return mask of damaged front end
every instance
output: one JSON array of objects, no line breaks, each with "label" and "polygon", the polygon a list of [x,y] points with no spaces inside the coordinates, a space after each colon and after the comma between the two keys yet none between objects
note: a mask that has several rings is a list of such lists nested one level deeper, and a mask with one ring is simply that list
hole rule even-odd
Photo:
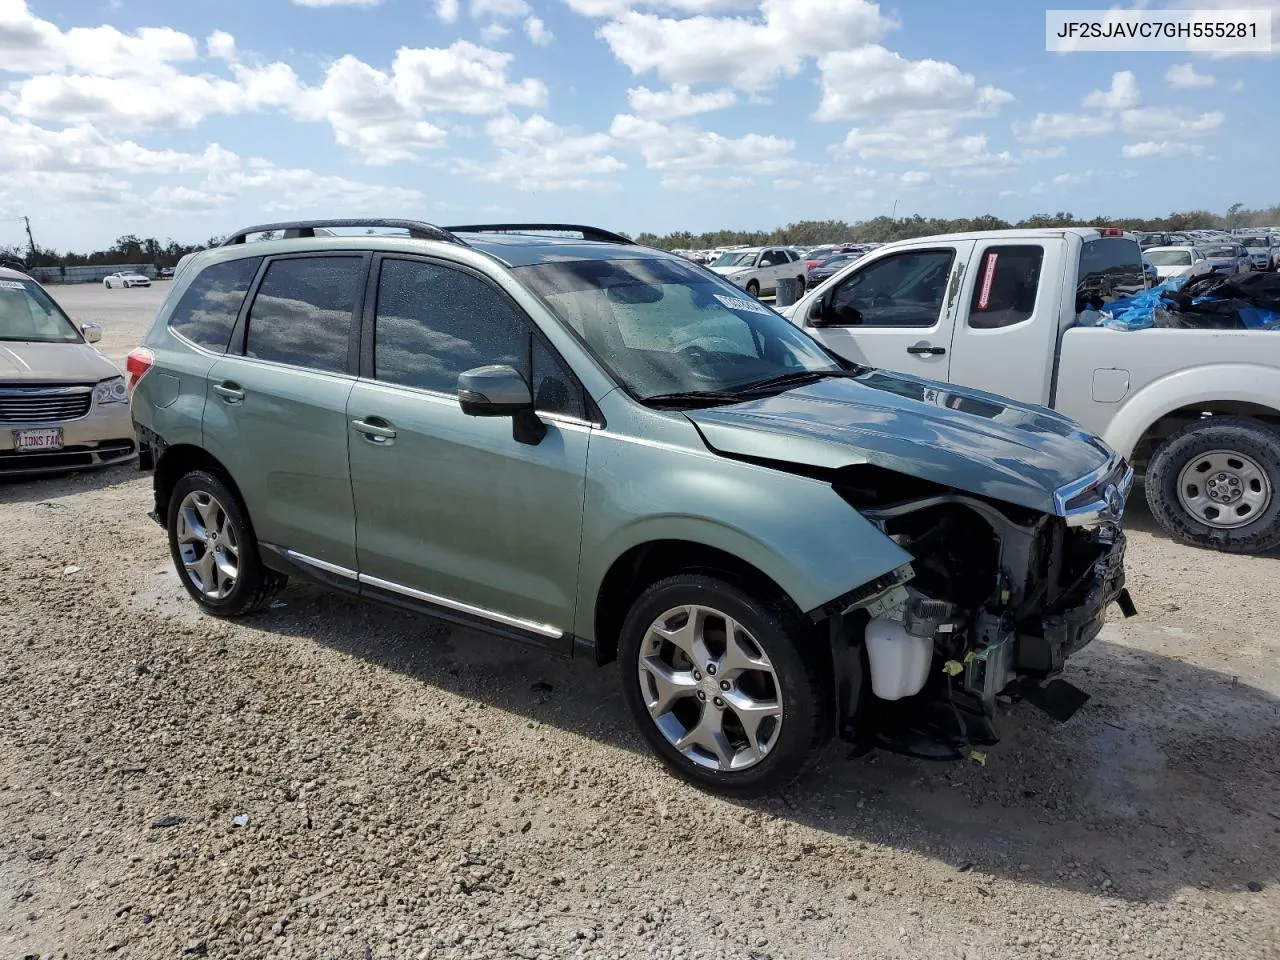
[{"label": "damaged front end", "polygon": [[[867,747],[876,745],[918,756],[955,759],[968,747],[996,742],[994,719],[997,701],[1025,699],[1065,721],[1088,697],[1057,677],[1067,659],[1097,637],[1112,602],[1128,617],[1136,612],[1125,588],[1123,509],[1133,483],[1133,470],[1118,456],[1095,473],[1056,492],[1052,515],[902,478],[894,485],[863,470],[848,471],[833,484],[842,496],[913,557],[913,562],[856,597],[847,598],[831,624],[842,700],[847,708],[843,733]],[[894,490],[898,498],[886,503],[885,490]]]}]

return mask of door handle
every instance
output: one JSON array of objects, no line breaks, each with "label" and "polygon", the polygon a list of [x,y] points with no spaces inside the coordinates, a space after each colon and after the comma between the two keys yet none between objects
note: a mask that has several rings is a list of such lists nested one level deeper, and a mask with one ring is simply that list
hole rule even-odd
[{"label": "door handle", "polygon": [[232,404],[241,402],[245,397],[245,390],[238,385],[230,381],[224,381],[212,386],[213,392],[220,396],[226,402]]},{"label": "door handle", "polygon": [[945,355],[946,351],[945,347],[931,345],[927,344],[915,344],[906,348],[907,352],[914,355],[929,355],[938,356]]},{"label": "door handle", "polygon": [[354,428],[372,442],[377,443],[386,443],[396,438],[396,431],[388,426],[364,420],[357,420],[351,422]]}]

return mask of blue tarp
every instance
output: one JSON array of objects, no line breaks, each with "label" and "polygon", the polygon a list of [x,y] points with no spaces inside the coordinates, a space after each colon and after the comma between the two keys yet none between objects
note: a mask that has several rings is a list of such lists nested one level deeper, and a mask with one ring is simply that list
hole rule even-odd
[{"label": "blue tarp", "polygon": [[[1162,299],[1162,293],[1179,291],[1188,282],[1185,276],[1174,277],[1139,294],[1114,300],[1102,311],[1085,311],[1078,316],[1077,326],[1102,326],[1110,329],[1126,331],[1146,329],[1156,326],[1156,310],[1169,308],[1170,304]],[[1243,325],[1249,329],[1280,329],[1280,312],[1268,310],[1249,304],[1242,303],[1237,312]],[[1210,295],[1192,300],[1193,305],[1223,300],[1223,297]]]}]

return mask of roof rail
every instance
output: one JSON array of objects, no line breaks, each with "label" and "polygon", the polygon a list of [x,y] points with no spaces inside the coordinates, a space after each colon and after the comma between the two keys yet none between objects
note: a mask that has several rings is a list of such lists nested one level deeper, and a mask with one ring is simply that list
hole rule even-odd
[{"label": "roof rail", "polygon": [[220,246],[241,244],[252,234],[268,232],[282,233],[287,237],[314,237],[316,229],[369,227],[403,229],[414,239],[425,239],[462,244],[461,240],[447,230],[431,224],[414,220],[371,218],[337,219],[294,221],[257,225],[238,230],[226,239]]},{"label": "roof rail", "polygon": [[504,224],[480,224],[451,226],[442,228],[452,233],[531,233],[552,231],[580,233],[585,241],[630,245],[636,245],[634,241],[622,235],[596,227],[573,224],[541,223],[508,223]]}]

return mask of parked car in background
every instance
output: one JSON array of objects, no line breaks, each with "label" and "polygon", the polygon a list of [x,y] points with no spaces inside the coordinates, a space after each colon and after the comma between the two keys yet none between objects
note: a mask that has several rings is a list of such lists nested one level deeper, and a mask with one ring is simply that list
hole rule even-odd
[{"label": "parked car in background", "polygon": [[24,274],[28,271],[25,261],[14,255],[6,253],[0,253],[0,269],[4,269],[16,271]]},{"label": "parked car in background", "polygon": [[102,327],[89,322],[78,328],[38,282],[22,273],[0,267],[0,475],[37,474],[126,462],[135,456],[135,442],[125,383],[116,366],[91,345],[101,339]]},{"label": "parked car in background", "polygon": [[808,273],[808,284],[813,285],[821,283],[848,264],[860,258],[864,254],[851,252],[833,254],[827,257],[816,266],[810,269]]},{"label": "parked car in background", "polygon": [[1140,247],[1145,250],[1146,248],[1165,246],[1169,244],[1169,238],[1168,234],[1160,233],[1149,233],[1140,235],[1139,239]]},{"label": "parked car in background", "polygon": [[1160,281],[1158,272],[1155,266],[1144,255],[1142,261],[1144,276],[1148,288],[1158,285]]},{"label": "parked car in background", "polygon": [[968,745],[993,742],[990,720],[1002,691],[1035,688],[1098,633],[1112,602],[1131,612],[1124,586],[1122,513],[1133,471],[1105,444],[1051,411],[841,361],[775,312],[702,267],[589,226],[578,239],[522,233],[512,224],[442,228],[410,223],[410,236],[303,237],[245,243],[253,227],[191,260],[129,365],[135,418],[177,575],[194,602],[209,614],[231,618],[265,608],[291,575],[572,655],[619,663],[620,694],[646,740],[673,772],[706,787],[742,795],[783,787],[830,737],[893,729],[901,736],[919,716],[936,758],[969,756]]},{"label": "parked car in background", "polygon": [[1076,324],[1080,314],[1143,288],[1140,244],[1115,229],[1008,230],[928,237],[888,245],[847,267],[782,312],[850,361],[971,387],[1060,411],[1103,439],[1143,473],[1147,501],[1160,527],[1180,542],[1238,553],[1261,553],[1280,546],[1280,334],[1267,330],[1206,330],[1155,328],[1129,332]]},{"label": "parked car in background", "polygon": [[797,295],[806,288],[807,265],[796,252],[776,246],[739,249],[725,252],[709,266],[712,271],[724,277],[754,297],[776,293],[777,281],[786,278],[794,278],[797,282]]},{"label": "parked car in background", "polygon": [[1273,234],[1259,233],[1238,236],[1238,241],[1245,249],[1255,270],[1273,270],[1280,269],[1280,238]]},{"label": "parked car in background", "polygon": [[130,270],[126,270],[111,274],[104,278],[103,284],[107,289],[139,287],[149,287],[151,283],[150,279],[143,274]]},{"label": "parked car in background", "polygon": [[175,271],[173,267],[161,267],[157,272],[158,279],[172,279],[174,275]]},{"label": "parked car in background", "polygon": [[1224,275],[1234,275],[1241,272],[1247,272],[1253,270],[1253,264],[1247,250],[1238,243],[1228,242],[1224,243],[1208,243],[1200,248],[1213,272]]},{"label": "parked car in background", "polygon": [[1174,277],[1185,276],[1190,280],[1209,275],[1214,271],[1201,248],[1190,246],[1166,246],[1149,248],[1144,251],[1145,258],[1156,267],[1159,282],[1163,282]]}]

